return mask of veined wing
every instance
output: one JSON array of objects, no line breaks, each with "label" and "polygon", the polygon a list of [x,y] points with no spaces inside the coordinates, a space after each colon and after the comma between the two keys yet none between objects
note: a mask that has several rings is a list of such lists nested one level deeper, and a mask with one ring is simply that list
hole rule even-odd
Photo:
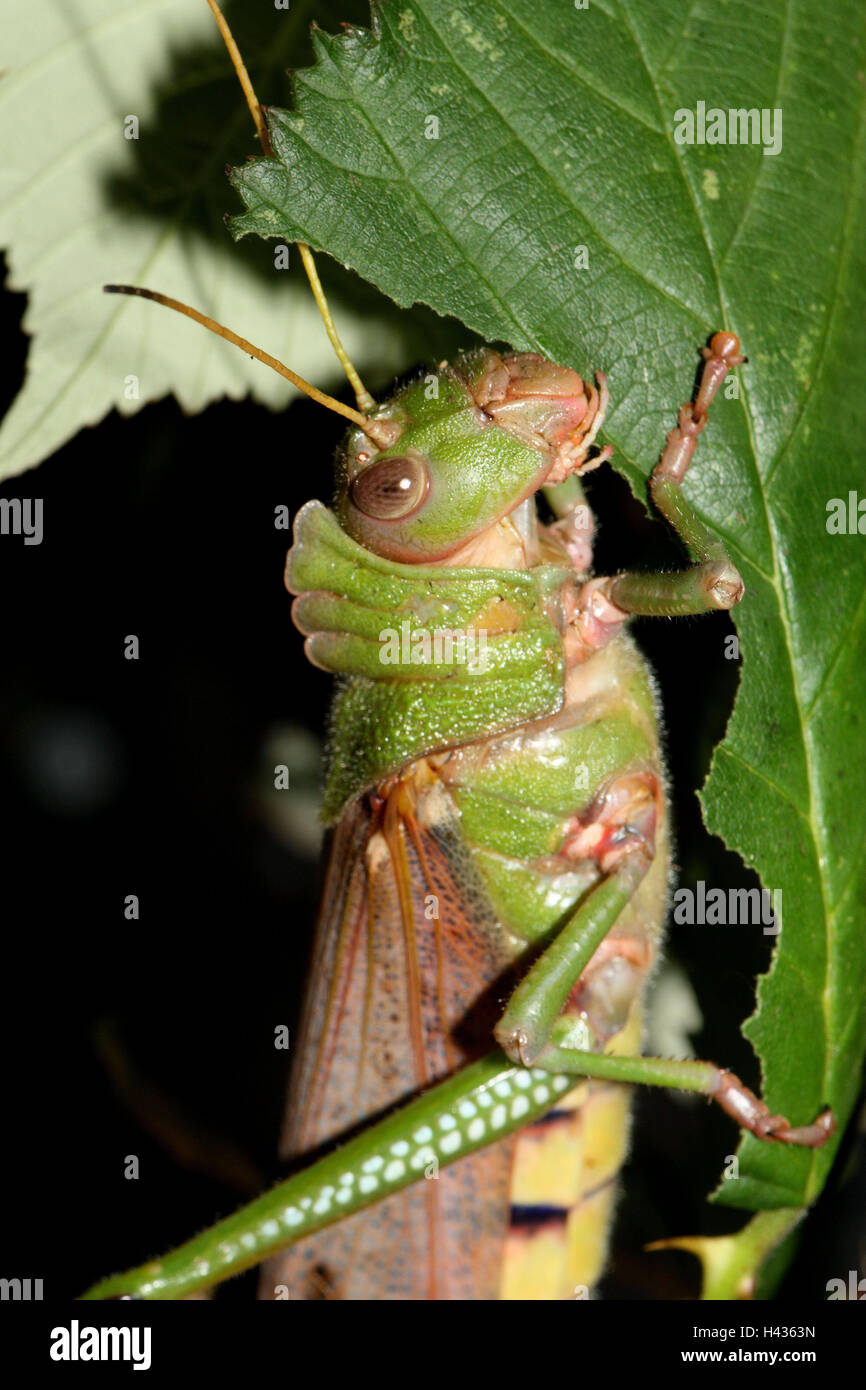
[{"label": "veined wing", "polygon": [[[423,764],[415,764],[404,778],[393,779],[382,795],[351,803],[333,831],[298,1054],[295,1061],[283,1143],[283,1156],[295,1158],[326,1147],[489,1049],[493,1025],[508,987],[502,978],[512,954],[457,831],[450,798]],[[292,1298],[459,1300],[497,1297],[503,1244],[507,1228],[512,1142],[506,1141],[437,1174],[276,1257],[264,1269],[261,1297],[273,1298],[275,1285],[286,1285]],[[404,1161],[397,1151],[381,1155],[381,1166]],[[377,1164],[362,1179],[375,1188]]]}]

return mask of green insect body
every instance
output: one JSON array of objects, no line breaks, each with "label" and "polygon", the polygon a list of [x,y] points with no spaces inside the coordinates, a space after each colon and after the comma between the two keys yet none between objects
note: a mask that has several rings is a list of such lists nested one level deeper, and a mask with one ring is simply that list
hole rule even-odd
[{"label": "green insect body", "polygon": [[[487,351],[404,391],[375,417],[392,425],[397,437],[380,451],[356,430],[339,459],[335,516],[314,502],[299,515],[286,578],[311,660],[347,680],[335,705],[325,817],[349,819],[355,840],[348,854],[338,828],[335,870],[351,887],[355,861],[363,860],[354,913],[334,909],[327,892],[301,1055],[289,1108],[288,1150],[303,1153],[335,1138],[349,1125],[417,1092],[485,1050],[497,1017],[495,993],[482,1027],[483,997],[526,964],[638,842],[647,860],[588,969],[572,979],[567,1012],[583,1049],[596,1051],[626,1032],[637,1043],[636,1009],[664,915],[667,871],[665,808],[653,693],[647,671],[621,624],[598,649],[564,640],[586,572],[576,571],[569,547],[589,566],[589,513],[581,493],[573,494],[569,514],[584,534],[539,525],[531,495],[550,477],[596,465],[591,444],[601,419],[600,397],[573,372],[528,355],[505,358]],[[525,1156],[512,1145],[486,1154],[324,1240],[300,1246],[265,1272],[267,1282],[319,1297],[323,1285],[339,1297],[563,1297],[598,1276],[597,1234],[586,1264],[581,1175],[587,1159],[569,1107],[545,1125],[547,1160],[535,1135]],[[594,1183],[590,1228],[608,1210],[613,1171]],[[393,1036],[368,1020],[399,1000]],[[429,634],[452,638],[450,659],[416,640]],[[387,662],[384,641],[397,627],[406,639]],[[361,911],[366,949],[348,948]],[[534,1241],[545,1248],[544,1275],[539,1281]],[[474,964],[469,974],[453,958],[469,950]],[[402,1049],[405,1065],[377,1065]],[[381,959],[372,969],[357,964],[371,952]],[[399,1253],[411,1245],[415,1262],[408,1268]],[[458,1039],[474,1013],[472,1040]]]}]

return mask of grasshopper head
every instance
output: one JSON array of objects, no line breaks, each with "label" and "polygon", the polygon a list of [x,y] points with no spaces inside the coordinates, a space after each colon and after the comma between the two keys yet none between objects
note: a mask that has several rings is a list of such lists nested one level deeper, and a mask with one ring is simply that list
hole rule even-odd
[{"label": "grasshopper head", "polygon": [[601,376],[598,391],[575,372],[532,354],[502,355],[487,347],[406,386],[381,408],[374,419],[392,426],[393,441],[378,448],[360,428],[351,432],[338,458],[337,516],[346,532],[371,552],[404,563],[440,562],[505,517],[543,485],[553,485],[595,466],[608,454],[589,455],[608,399]]}]

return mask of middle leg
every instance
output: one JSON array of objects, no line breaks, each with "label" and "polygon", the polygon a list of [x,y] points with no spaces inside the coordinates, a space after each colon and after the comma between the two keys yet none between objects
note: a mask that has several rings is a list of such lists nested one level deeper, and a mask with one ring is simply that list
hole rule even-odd
[{"label": "middle leg", "polygon": [[655,831],[662,793],[656,773],[648,767],[611,776],[579,818],[560,853],[567,860],[596,859],[603,876],[586,895],[513,993],[495,1031],[496,1040],[512,1061],[530,1066],[548,1042],[554,1024],[584,973],[603,952],[603,944],[632,899],[652,864],[655,854]]}]

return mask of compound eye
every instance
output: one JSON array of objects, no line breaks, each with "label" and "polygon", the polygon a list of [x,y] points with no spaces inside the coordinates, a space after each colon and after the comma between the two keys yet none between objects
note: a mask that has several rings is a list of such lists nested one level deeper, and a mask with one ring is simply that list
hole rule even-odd
[{"label": "compound eye", "polygon": [[352,482],[350,492],[352,503],[365,516],[378,520],[396,520],[406,518],[422,504],[428,488],[428,473],[424,462],[419,458],[397,457],[383,460],[367,469]]}]

